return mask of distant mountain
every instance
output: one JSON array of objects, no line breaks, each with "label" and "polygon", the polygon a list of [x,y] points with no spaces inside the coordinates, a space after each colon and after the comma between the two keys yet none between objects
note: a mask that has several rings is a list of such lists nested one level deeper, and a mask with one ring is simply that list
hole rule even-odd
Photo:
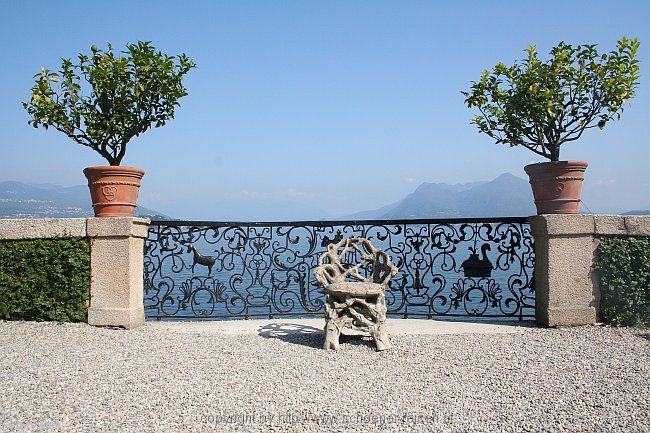
[{"label": "distant mountain", "polygon": [[480,217],[525,216],[534,215],[536,212],[529,182],[506,172],[491,181],[452,185],[441,183],[423,183],[415,191],[399,201],[375,210],[360,212],[343,217],[343,219],[405,219],[428,218]]},{"label": "distant mountain", "polygon": [[401,200],[382,207],[378,209],[366,211],[362,211],[352,214],[341,217],[340,219],[349,220],[360,220],[381,219],[385,215],[400,205]]},{"label": "distant mountain", "polygon": [[646,215],[650,215],[650,210],[635,210],[627,212],[626,212],[621,215],[635,215],[639,216]]},{"label": "distant mountain", "polygon": [[[85,217],[93,215],[89,192],[87,186],[62,187],[57,185],[47,184],[27,184],[15,181],[0,182],[0,218],[37,218],[60,217]],[[138,206],[135,215],[158,219],[170,219],[167,216],[157,211]]]}]

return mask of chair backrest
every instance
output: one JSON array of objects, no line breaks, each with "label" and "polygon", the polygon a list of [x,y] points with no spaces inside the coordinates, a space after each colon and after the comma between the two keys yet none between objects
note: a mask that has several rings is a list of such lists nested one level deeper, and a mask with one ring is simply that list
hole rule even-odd
[{"label": "chair backrest", "polygon": [[[343,282],[349,279],[359,281],[376,283],[386,287],[392,277],[399,271],[391,262],[390,256],[384,251],[373,246],[371,242],[364,238],[345,238],[336,243],[332,243],[327,246],[327,251],[320,256],[318,264],[313,273],[320,284],[326,287],[331,284]],[[347,265],[341,261],[350,253],[361,258],[356,265]],[[371,267],[370,275],[365,276],[360,273],[360,269],[364,269],[367,265]]]}]

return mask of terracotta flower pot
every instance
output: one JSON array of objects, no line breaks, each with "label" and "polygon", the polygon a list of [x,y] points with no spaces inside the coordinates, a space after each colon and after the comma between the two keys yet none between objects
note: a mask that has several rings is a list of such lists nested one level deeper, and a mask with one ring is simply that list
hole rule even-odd
[{"label": "terracotta flower pot", "polygon": [[144,171],[138,168],[122,166],[96,166],[84,169],[84,174],[88,180],[92,203],[95,216],[100,217],[133,216],[135,211],[141,179],[144,175]]},{"label": "terracotta flower pot", "polygon": [[558,161],[532,164],[525,166],[524,169],[529,177],[538,214],[575,214],[579,212],[582,185],[584,173],[588,165],[585,161]]}]

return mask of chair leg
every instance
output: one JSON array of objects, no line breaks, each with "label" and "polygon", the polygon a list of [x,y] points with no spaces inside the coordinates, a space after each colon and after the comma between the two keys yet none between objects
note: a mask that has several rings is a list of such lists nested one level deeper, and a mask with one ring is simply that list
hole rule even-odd
[{"label": "chair leg", "polygon": [[377,350],[381,351],[386,350],[391,348],[391,344],[385,323],[381,323],[376,326],[373,330],[372,335],[375,341],[376,346]]},{"label": "chair leg", "polygon": [[341,320],[338,313],[335,308],[334,304],[335,300],[328,295],[326,296],[325,311],[325,318],[326,322],[325,329],[325,339],[323,347],[324,350],[338,350],[342,324],[340,322]]},{"label": "chair leg", "polygon": [[385,295],[380,295],[377,300],[377,310],[376,325],[373,330],[373,335],[376,345],[378,351],[386,350],[391,348],[391,344],[388,333],[386,323],[386,314],[387,310],[385,298]]},{"label": "chair leg", "polygon": [[338,350],[339,346],[339,339],[341,331],[338,325],[335,321],[330,319],[327,323],[325,327],[325,341],[322,349],[329,350]]}]

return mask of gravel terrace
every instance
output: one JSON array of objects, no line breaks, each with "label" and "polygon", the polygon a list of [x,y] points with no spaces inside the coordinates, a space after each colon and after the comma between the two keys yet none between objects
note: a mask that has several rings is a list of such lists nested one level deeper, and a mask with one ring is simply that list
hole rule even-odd
[{"label": "gravel terrace", "polygon": [[597,327],[562,329],[518,328],[515,332],[430,335],[393,335],[393,350],[379,353],[366,339],[345,337],[338,353],[321,350],[322,334],[311,326],[300,326],[290,334],[268,325],[261,333],[216,332],[198,328],[147,326],[131,331],[92,328],[88,325],[20,322],[0,322],[0,431],[102,431],[128,432],[145,431],[192,432],[215,431],[428,431],[455,432],[583,431],[650,432],[650,343],[646,330]]}]

